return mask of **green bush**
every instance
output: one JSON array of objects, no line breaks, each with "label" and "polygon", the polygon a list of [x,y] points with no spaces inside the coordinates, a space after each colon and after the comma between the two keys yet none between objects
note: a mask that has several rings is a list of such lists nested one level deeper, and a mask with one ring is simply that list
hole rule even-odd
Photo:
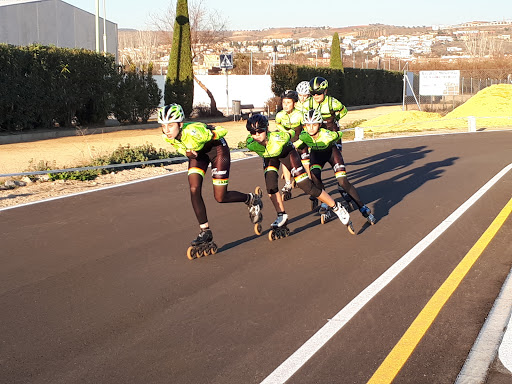
[{"label": "green bush", "polygon": [[120,75],[115,99],[113,103],[113,112],[115,117],[121,122],[125,122],[136,123],[140,121],[147,122],[152,113],[157,109],[161,99],[162,94],[156,82],[152,76],[152,65],[150,64],[147,68],[137,69],[132,64],[128,70]]},{"label": "green bush", "polygon": [[327,79],[329,83],[328,95],[333,96],[347,106],[400,102],[402,97],[402,88],[403,84],[402,73],[382,70],[366,69],[346,68],[343,70],[327,68],[320,68],[305,66],[299,66],[288,64],[276,65],[272,74],[272,90],[275,95],[280,95],[285,89],[294,89],[299,82],[304,80],[308,81],[316,76],[321,76]]},{"label": "green bush", "polygon": [[161,92],[151,74],[151,68],[138,72],[132,71],[125,74],[116,64],[114,56],[101,54],[83,49],[70,49],[51,46],[33,45],[20,47],[0,43],[0,87],[2,94],[0,101],[0,131],[16,132],[31,129],[47,129],[54,128],[57,122],[60,127],[70,126],[75,119],[80,125],[103,122],[111,112],[116,111],[121,120],[135,122],[140,120],[146,122],[159,105],[161,97]]}]

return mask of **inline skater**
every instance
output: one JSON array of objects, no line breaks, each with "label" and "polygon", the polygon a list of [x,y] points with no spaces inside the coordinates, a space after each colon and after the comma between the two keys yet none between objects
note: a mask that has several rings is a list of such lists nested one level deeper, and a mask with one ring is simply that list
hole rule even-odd
[{"label": "inline skater", "polygon": [[[292,143],[298,140],[300,132],[302,131],[302,121],[303,113],[296,109],[295,106],[298,100],[298,95],[296,91],[288,90],[281,94],[282,105],[283,109],[276,114],[275,121],[278,130],[289,134],[291,138]],[[286,167],[282,167],[282,171],[285,179],[285,184],[281,190],[284,200],[287,200],[291,198],[291,192],[293,188],[293,184],[290,173]],[[303,144],[297,148],[301,161],[309,176],[309,155],[307,146]]]},{"label": "inline skater", "polygon": [[[309,100],[303,112],[304,113],[311,109],[318,109],[322,115],[323,123],[322,127],[326,128],[332,131],[338,132],[340,130],[339,123],[340,119],[344,117],[347,113],[347,109],[340,101],[333,97],[327,95],[328,87],[328,81],[322,77],[316,77],[309,81],[309,89],[312,96]],[[350,198],[346,191],[341,187],[339,187],[339,191],[343,198],[342,202],[347,209],[349,204]],[[342,149],[342,141],[341,137],[336,141],[336,145],[341,153]]]},{"label": "inline skater", "polygon": [[327,95],[328,85],[328,81],[322,77],[316,77],[309,81],[309,89],[311,96],[304,105],[305,109],[302,111],[305,113],[312,109],[318,109],[322,115],[323,123],[323,127],[333,131],[339,131],[339,120],[347,114],[347,109],[340,101],[333,97]]},{"label": "inline skater", "polygon": [[249,135],[247,139],[247,148],[256,153],[263,158],[263,167],[267,192],[278,215],[276,220],[272,223],[269,235],[270,240],[287,236],[290,231],[286,228],[288,217],[284,208],[284,204],[278,188],[278,171],[281,164],[288,169],[298,185],[306,194],[310,195],[324,203],[335,213],[343,224],[351,228],[350,216],[346,210],[340,203],[336,203],[328,193],[314,185],[305,170],[294,146],[291,142],[289,133],[280,131],[268,132],[268,119],[259,113],[249,118],[246,125]]},{"label": "inline skater", "polygon": [[169,143],[180,153],[188,158],[188,177],[192,206],[200,227],[200,233],[192,242],[187,252],[187,256],[191,259],[216,252],[217,247],[213,241],[213,236],[208,221],[205,204],[202,195],[203,178],[210,163],[211,164],[214,196],[217,202],[224,203],[244,202],[248,207],[250,219],[255,226],[255,230],[262,218],[261,211],[262,207],[261,190],[257,187],[255,193],[243,193],[236,191],[228,191],[228,187],[230,164],[230,153],[229,148],[224,138],[227,132],[226,128],[209,126],[203,123],[197,122],[183,123],[185,116],[182,107],[178,104],[171,104],[158,109],[158,121],[162,126],[163,138]]},{"label": "inline skater", "polygon": [[295,108],[299,110],[303,115],[304,111],[304,104],[306,100],[310,97],[310,85],[308,81],[302,81],[296,86],[296,91],[298,95],[298,101],[295,106]]},{"label": "inline skater", "polygon": [[[376,222],[375,218],[371,211],[361,200],[355,188],[349,181],[346,174],[345,164],[340,150],[335,144],[337,140],[341,138],[342,132],[334,132],[321,127],[323,120],[319,110],[312,109],[305,113],[303,119],[304,129],[295,145],[299,145],[302,142],[306,143],[310,149],[310,157],[311,173],[312,179],[317,188],[324,188],[321,177],[321,172],[325,164],[329,162],[332,167],[339,185],[350,197],[354,201],[363,217],[372,225]],[[326,207],[321,207],[321,214],[326,215],[328,219],[330,214]]]}]

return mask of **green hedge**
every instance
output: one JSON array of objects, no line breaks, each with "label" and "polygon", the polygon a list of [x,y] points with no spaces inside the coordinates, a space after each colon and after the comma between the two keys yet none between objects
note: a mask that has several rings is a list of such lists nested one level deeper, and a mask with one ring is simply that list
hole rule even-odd
[{"label": "green hedge", "polygon": [[329,83],[329,87],[328,94],[338,99],[344,104],[348,106],[401,102],[403,81],[402,72],[397,72],[381,70],[346,68],[343,70],[339,70],[328,68],[321,68],[283,64],[275,66],[272,76],[272,90],[275,95],[280,95],[284,90],[291,89],[295,89],[296,85],[301,81],[307,80],[308,81],[316,76],[321,76],[327,79]]},{"label": "green hedge", "polygon": [[[30,129],[47,129],[55,127],[56,123],[61,127],[69,126],[75,118],[80,125],[102,122],[113,112],[115,101],[122,96],[131,98],[130,94],[121,89],[124,75],[115,62],[114,56],[101,54],[83,49],[71,49],[40,45],[20,46],[0,44],[0,87],[1,91],[0,106],[0,131],[14,132]],[[156,82],[147,76],[140,79],[144,86],[156,86]],[[154,110],[158,105],[152,98],[148,110]],[[146,116],[148,109],[146,105],[144,111]]]}]

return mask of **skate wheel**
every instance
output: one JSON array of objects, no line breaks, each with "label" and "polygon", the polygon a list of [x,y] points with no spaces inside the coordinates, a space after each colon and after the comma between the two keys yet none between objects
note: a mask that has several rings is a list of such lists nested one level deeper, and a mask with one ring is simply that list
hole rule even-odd
[{"label": "skate wheel", "polygon": [[210,248],[210,253],[211,255],[216,254],[216,253],[218,249],[217,245],[215,243],[211,249]]},{"label": "skate wheel", "polygon": [[187,256],[189,260],[193,260],[193,259],[197,258],[196,250],[192,246],[187,249]]},{"label": "skate wheel", "polygon": [[353,235],[355,235],[355,231],[353,225],[352,221],[351,223],[350,221],[347,225],[347,228],[349,232]]},{"label": "skate wheel", "polygon": [[322,214],[321,217],[321,224],[325,224],[326,222],[326,218],[324,214]]},{"label": "skate wheel", "polygon": [[286,237],[290,235],[290,230],[291,229],[287,228],[285,230],[285,235]]},{"label": "skate wheel", "polygon": [[276,238],[275,234],[273,230],[269,231],[268,237],[269,241],[274,241]]},{"label": "skate wheel", "polygon": [[206,249],[203,251],[203,255],[201,256],[205,256],[205,257],[210,255],[210,249]]},{"label": "skate wheel", "polygon": [[254,226],[254,231],[257,236],[258,234],[258,236],[262,234],[262,227],[260,223],[256,223]]},{"label": "skate wheel", "polygon": [[261,188],[258,185],[255,189],[255,194],[256,194],[261,198],[263,196],[263,192]]}]

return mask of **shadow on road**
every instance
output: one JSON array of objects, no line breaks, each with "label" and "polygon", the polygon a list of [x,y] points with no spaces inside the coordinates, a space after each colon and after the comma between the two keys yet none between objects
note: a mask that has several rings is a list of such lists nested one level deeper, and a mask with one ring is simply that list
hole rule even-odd
[{"label": "shadow on road", "polygon": [[[430,180],[439,178],[444,171],[442,168],[452,166],[459,157],[453,157],[440,161],[428,163],[412,169],[414,163],[424,158],[433,151],[424,146],[395,149],[352,162],[347,162],[347,174],[351,183],[356,187],[360,196],[365,203],[375,202],[373,208],[373,212],[378,221],[388,215],[391,208],[402,200],[406,196]],[[361,183],[377,177],[381,180],[387,173],[401,171],[403,172],[372,184],[360,186]],[[332,176],[323,180],[326,190],[337,186],[337,180]],[[360,169],[351,170],[351,166],[366,165]],[[339,194],[336,190],[329,192],[339,199]],[[332,169],[328,168],[323,171],[332,174]]]}]

